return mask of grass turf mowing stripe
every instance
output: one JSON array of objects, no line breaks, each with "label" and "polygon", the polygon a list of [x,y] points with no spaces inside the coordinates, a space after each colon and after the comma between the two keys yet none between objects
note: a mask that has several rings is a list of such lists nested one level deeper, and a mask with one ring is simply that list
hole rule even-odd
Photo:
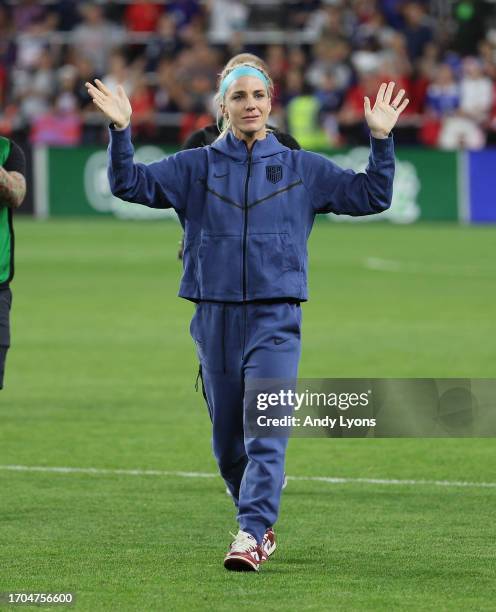
[{"label": "grass turf mowing stripe", "polygon": [[[64,473],[77,473],[103,475],[159,476],[189,478],[215,478],[219,476],[217,473],[196,472],[126,469],[84,468],[70,467],[31,466],[15,465],[0,465],[0,471],[18,471]],[[496,488],[496,483],[488,482],[478,482],[435,480],[356,478],[313,476],[287,476],[288,480],[322,482],[333,484],[366,484],[423,486],[428,485],[432,486],[455,487]]]}]

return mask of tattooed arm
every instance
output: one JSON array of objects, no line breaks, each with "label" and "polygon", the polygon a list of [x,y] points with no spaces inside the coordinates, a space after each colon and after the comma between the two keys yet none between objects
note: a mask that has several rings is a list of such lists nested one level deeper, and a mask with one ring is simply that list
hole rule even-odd
[{"label": "tattooed arm", "polygon": [[9,156],[5,162],[3,167],[0,167],[0,202],[10,208],[17,208],[21,205],[26,193],[26,182],[25,178],[26,170],[26,163],[24,154],[21,148],[15,142],[11,141],[11,150]]},{"label": "tattooed arm", "polygon": [[18,208],[23,202],[26,192],[26,182],[24,176],[18,172],[10,172],[1,167],[0,168],[0,201],[10,208]]}]

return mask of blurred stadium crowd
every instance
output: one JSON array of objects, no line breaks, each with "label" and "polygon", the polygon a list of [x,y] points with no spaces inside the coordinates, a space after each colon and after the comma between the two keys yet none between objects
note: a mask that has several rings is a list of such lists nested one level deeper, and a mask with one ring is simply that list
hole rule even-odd
[{"label": "blurred stadium crowd", "polygon": [[70,146],[104,141],[106,131],[87,94],[84,82],[99,77],[110,87],[123,82],[133,106],[134,139],[171,144],[181,143],[192,131],[216,120],[213,100],[219,72],[229,57],[241,52],[255,53],[265,60],[276,86],[271,124],[290,131],[305,148],[361,144],[368,139],[363,120],[363,95],[374,97],[379,83],[389,78],[406,89],[411,102],[395,131],[396,142],[446,148],[481,148],[496,141],[496,0],[430,0],[315,0],[287,1],[187,0],[86,3],[71,0],[47,1],[24,0],[0,2],[0,133],[14,136],[21,131],[34,143]]}]

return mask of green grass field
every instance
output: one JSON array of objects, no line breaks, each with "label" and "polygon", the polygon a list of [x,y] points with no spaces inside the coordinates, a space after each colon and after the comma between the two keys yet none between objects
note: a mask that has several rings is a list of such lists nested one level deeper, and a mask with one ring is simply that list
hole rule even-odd
[{"label": "green grass field", "polygon": [[[180,226],[170,222],[64,221],[17,221],[17,266],[13,311],[13,346],[9,356],[5,388],[0,397],[0,465],[108,469],[105,473],[0,470],[0,592],[75,592],[77,610],[434,610],[496,610],[496,486],[446,486],[417,482],[439,480],[496,483],[496,451],[494,439],[292,439],[287,458],[288,476],[413,480],[414,484],[291,480],[284,494],[277,532],[279,548],[258,575],[227,573],[221,563],[235,526],[233,508],[219,477],[183,476],[181,471],[215,474],[207,411],[194,386],[197,364],[188,328],[194,306],[176,297],[180,268],[175,258]],[[495,305],[496,295],[495,229],[438,225],[402,227],[317,224],[310,243],[310,301],[303,307],[303,353],[300,370],[301,377],[496,377]],[[165,474],[116,473],[112,470],[156,470]]]}]

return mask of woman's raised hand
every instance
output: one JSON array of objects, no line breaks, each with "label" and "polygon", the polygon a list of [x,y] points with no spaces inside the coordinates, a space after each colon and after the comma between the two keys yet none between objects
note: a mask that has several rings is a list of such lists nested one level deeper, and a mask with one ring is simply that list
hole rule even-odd
[{"label": "woman's raised hand", "polygon": [[85,83],[89,94],[93,100],[94,104],[113,122],[116,127],[122,129],[129,125],[132,112],[131,104],[122,86],[118,84],[116,93],[112,93],[99,79],[95,79],[95,85],[89,82]]},{"label": "woman's raised hand", "polygon": [[395,85],[394,81],[387,84],[383,82],[379,88],[373,109],[371,106],[369,97],[364,97],[365,118],[370,129],[372,136],[379,138],[386,138],[396,123],[399,116],[409,103],[409,99],[403,99],[406,91],[402,88],[391,102]]}]

